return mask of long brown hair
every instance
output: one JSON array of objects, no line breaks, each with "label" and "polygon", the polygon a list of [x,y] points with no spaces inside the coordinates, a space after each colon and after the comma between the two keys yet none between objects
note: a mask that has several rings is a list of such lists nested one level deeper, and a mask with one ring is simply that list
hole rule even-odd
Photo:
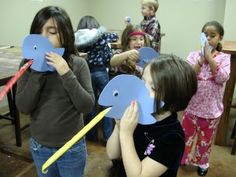
[{"label": "long brown hair", "polygon": [[[175,112],[183,110],[186,108],[192,96],[196,93],[197,89],[197,81],[196,74],[192,67],[185,61],[173,55],[162,54],[156,59],[152,60],[150,64],[150,68],[151,76],[153,81],[155,93],[155,109],[157,114],[167,111]],[[164,105],[162,108],[160,102],[163,101]]]},{"label": "long brown hair", "polygon": [[67,62],[69,59],[71,54],[77,54],[77,50],[74,43],[75,40],[74,33],[70,18],[64,9],[54,6],[48,6],[43,8],[35,15],[35,16],[31,25],[30,32],[30,34],[40,34],[44,24],[51,18],[54,20],[57,26],[59,33],[60,42],[62,43],[62,47],[66,48],[63,57]]}]

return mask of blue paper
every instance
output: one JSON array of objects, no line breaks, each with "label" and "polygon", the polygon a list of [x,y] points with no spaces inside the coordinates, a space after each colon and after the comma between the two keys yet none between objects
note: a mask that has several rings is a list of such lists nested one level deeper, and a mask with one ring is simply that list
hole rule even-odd
[{"label": "blue paper", "polygon": [[33,34],[26,36],[23,42],[22,53],[24,59],[33,59],[33,63],[31,66],[32,69],[39,72],[54,71],[55,71],[55,68],[52,67],[47,64],[47,59],[45,58],[45,54],[48,52],[53,52],[59,54],[61,57],[64,53],[64,48],[54,48],[52,44],[47,38],[42,36],[43,35],[36,34]]},{"label": "blue paper", "polygon": [[[204,53],[204,49],[207,42],[208,44],[208,41],[205,33],[203,31],[201,34],[201,56],[202,56],[206,55]],[[209,51],[211,52],[213,48],[213,47],[209,45],[208,48]]]},{"label": "blue paper", "polygon": [[124,113],[126,108],[130,105],[131,101],[132,101],[136,100],[139,104],[139,123],[142,124],[152,124],[156,122],[156,119],[150,114],[154,112],[154,99],[149,96],[147,88],[145,86],[144,81],[133,75],[122,74],[115,77],[107,84],[101,93],[98,102],[101,106],[103,106],[107,107],[112,106],[112,108],[108,113],[106,116],[117,119],[121,119]]},{"label": "blue paper", "polygon": [[159,55],[160,54],[153,49],[154,48],[146,47],[142,47],[139,51],[139,62],[136,64],[142,68],[151,60],[158,57]]},{"label": "blue paper", "polygon": [[201,53],[203,57],[204,55],[204,50],[207,40],[206,36],[204,32],[202,32],[201,35]]}]

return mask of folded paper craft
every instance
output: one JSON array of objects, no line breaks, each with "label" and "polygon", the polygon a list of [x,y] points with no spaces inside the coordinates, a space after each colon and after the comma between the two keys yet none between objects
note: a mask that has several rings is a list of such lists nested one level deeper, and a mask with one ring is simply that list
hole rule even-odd
[{"label": "folded paper craft", "polygon": [[148,47],[143,47],[139,49],[139,63],[138,61],[137,65],[142,68],[150,61],[155,58],[158,58],[159,55],[161,55],[152,48]]},{"label": "folded paper craft", "polygon": [[133,75],[122,74],[115,77],[107,84],[101,93],[99,97],[98,102],[101,106],[110,107],[111,105],[112,109],[107,113],[107,115],[105,116],[117,119],[121,119],[124,113],[126,108],[130,105],[131,101],[135,100],[138,102],[139,106],[139,123],[142,124],[152,124],[156,122],[156,120],[152,115],[153,112],[155,112],[154,107],[154,98],[149,97],[148,91],[144,83],[144,81]]},{"label": "folded paper craft", "polygon": [[32,69],[39,72],[54,71],[55,71],[55,69],[47,64],[47,60],[46,60],[45,56],[47,52],[53,52],[59,54],[61,57],[64,53],[64,48],[54,48],[51,42],[45,37],[41,35],[37,34],[33,34],[26,36],[23,42],[22,53],[23,58],[26,59],[33,59],[33,64],[31,65],[31,69]]}]

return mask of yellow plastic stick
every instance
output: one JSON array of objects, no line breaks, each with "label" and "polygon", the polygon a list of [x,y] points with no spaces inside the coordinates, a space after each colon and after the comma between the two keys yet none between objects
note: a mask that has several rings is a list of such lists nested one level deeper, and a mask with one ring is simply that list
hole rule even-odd
[{"label": "yellow plastic stick", "polygon": [[70,140],[63,146],[54,153],[42,166],[42,173],[46,174],[47,172],[47,168],[59,158],[68,150],[78,141],[92,128],[110,111],[111,107],[109,108],[107,108],[101,112],[94,118],[81,130]]}]

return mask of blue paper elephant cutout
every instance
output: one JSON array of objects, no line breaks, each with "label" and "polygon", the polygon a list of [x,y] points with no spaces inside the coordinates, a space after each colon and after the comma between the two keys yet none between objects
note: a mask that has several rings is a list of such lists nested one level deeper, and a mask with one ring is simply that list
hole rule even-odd
[{"label": "blue paper elephant cutout", "polygon": [[31,34],[27,36],[26,36],[23,42],[22,51],[22,55],[24,59],[33,59],[33,64],[31,65],[31,69],[32,69],[39,72],[54,71],[55,71],[55,68],[52,67],[47,64],[47,59],[45,58],[45,54],[48,52],[53,52],[59,54],[61,57],[64,53],[65,48],[54,48],[51,42],[45,37],[41,35],[37,34]]},{"label": "blue paper elephant cutout", "polygon": [[[208,43],[208,41],[205,33],[203,31],[201,34],[201,56],[204,57],[204,51],[205,49],[204,50],[206,43]],[[209,52],[210,51],[211,52],[213,48],[210,44],[208,47]]]},{"label": "blue paper elephant cutout", "polygon": [[148,47],[143,47],[139,49],[139,62],[136,64],[142,68],[144,68],[144,67],[147,63],[153,59],[158,58],[159,55],[161,55],[152,48]]},{"label": "blue paper elephant cutout", "polygon": [[108,113],[106,116],[117,119],[121,119],[124,113],[126,108],[130,105],[131,101],[135,100],[138,102],[139,106],[139,123],[142,124],[152,124],[156,122],[156,120],[152,115],[153,112],[155,112],[154,107],[154,98],[149,97],[148,91],[144,83],[144,81],[137,77],[133,75],[122,74],[115,77],[107,84],[101,93],[99,97],[98,102],[101,106],[109,107],[112,106],[112,108]]}]

